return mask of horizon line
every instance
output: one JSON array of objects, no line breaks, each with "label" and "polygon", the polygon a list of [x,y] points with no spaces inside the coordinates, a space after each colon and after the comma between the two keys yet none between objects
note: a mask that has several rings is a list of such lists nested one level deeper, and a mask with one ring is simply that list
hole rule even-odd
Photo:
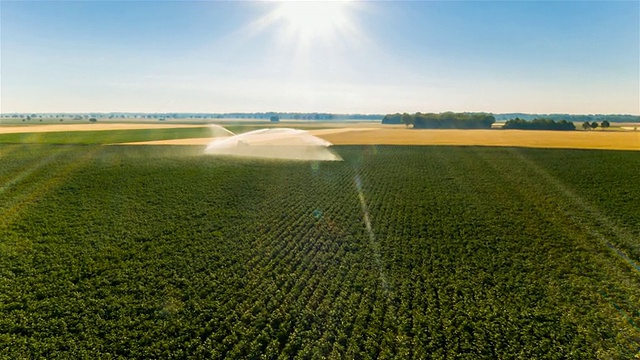
[{"label": "horizon line", "polygon": [[114,111],[51,111],[29,112],[0,112],[0,117],[7,115],[28,115],[35,114],[39,115],[48,114],[181,114],[214,115],[237,114],[317,114],[340,115],[363,115],[368,116],[381,115],[400,114],[404,113],[413,114],[419,113],[424,114],[434,113],[439,114],[450,112],[455,113],[477,113],[497,115],[508,114],[539,115],[569,115],[573,116],[606,115],[640,116],[640,112],[635,114],[631,113],[580,113],[558,112],[527,112],[517,111],[501,112],[479,111],[456,111],[448,110],[437,112],[425,112],[421,111],[413,112],[395,112],[377,113],[355,112],[337,112],[315,111],[238,111],[213,112],[195,111]]}]

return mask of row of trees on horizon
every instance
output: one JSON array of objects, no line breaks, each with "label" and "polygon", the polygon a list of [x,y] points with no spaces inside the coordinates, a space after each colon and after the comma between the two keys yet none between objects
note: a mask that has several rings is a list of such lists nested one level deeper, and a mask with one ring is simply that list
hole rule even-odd
[{"label": "row of trees on horizon", "polygon": [[[165,119],[169,120],[190,119],[227,119],[231,118],[246,119],[264,119],[269,120],[273,115],[281,119],[308,120],[379,120],[388,121],[388,117],[397,117],[395,124],[401,124],[399,114],[366,114],[354,113],[348,114],[317,112],[304,113],[300,112],[259,112],[209,113],[169,113],[103,112],[68,113],[59,112],[57,113],[0,113],[0,117],[17,119],[29,117],[33,119],[40,118],[44,119],[51,118],[67,118],[75,120],[86,119],[93,117],[100,119]],[[588,123],[607,121],[611,123],[618,122],[640,122],[640,116],[636,115],[611,114],[607,115],[599,114],[586,115],[564,114],[542,114],[508,113],[465,112],[457,114],[475,114],[492,115],[496,121],[505,121],[518,118],[529,121],[536,119],[548,119],[558,121],[564,120],[575,123],[590,122]]]},{"label": "row of trees on horizon", "polygon": [[555,120],[543,118],[534,119],[530,121],[518,118],[507,120],[502,129],[511,129],[534,130],[575,130],[576,128],[573,122],[571,122],[564,120],[555,121]]},{"label": "row of trees on horizon", "polygon": [[105,113],[91,112],[89,113],[10,113],[0,115],[0,117],[19,119],[28,119],[66,118],[76,120],[87,119],[91,117],[107,119],[156,119],[169,120],[192,119],[208,119],[212,120],[221,119],[264,119],[269,120],[276,115],[279,119],[294,120],[370,120],[375,121],[380,120],[382,114],[361,114],[357,113],[351,114],[324,113],[312,112],[308,113],[290,112],[265,112],[239,113],[119,113]]},{"label": "row of trees on horizon", "polygon": [[[574,123],[565,120],[555,121],[551,119],[541,118],[530,121],[518,118],[514,119],[508,120],[502,128],[503,129],[520,129],[543,130],[575,130],[576,128]],[[581,126],[583,130],[589,130],[599,128],[606,129],[610,127],[610,122],[604,119],[600,124],[595,121],[591,122],[587,121],[583,122]]]},{"label": "row of trees on horizon", "polygon": [[408,127],[412,126],[417,129],[490,129],[495,120],[494,115],[483,113],[461,113],[447,112],[438,114],[434,113],[429,113],[423,114],[419,112],[414,114],[405,113],[401,114],[398,113],[385,115],[382,120],[382,124],[403,124]]},{"label": "row of trees on horizon", "polygon": [[[404,113],[386,114],[382,120],[382,124],[403,124],[407,127],[412,127],[418,129],[489,129],[495,121],[495,115],[486,113],[460,113],[448,112],[436,114],[437,113],[428,113],[424,114],[419,112],[414,114]],[[566,119],[556,120],[548,118],[536,118],[529,120],[516,117],[517,118],[507,120],[501,129],[544,130],[576,130],[574,122]],[[588,130],[600,127],[604,129],[608,128],[611,123],[607,120],[602,120],[600,124],[595,121],[585,121],[582,125],[583,130]]]}]

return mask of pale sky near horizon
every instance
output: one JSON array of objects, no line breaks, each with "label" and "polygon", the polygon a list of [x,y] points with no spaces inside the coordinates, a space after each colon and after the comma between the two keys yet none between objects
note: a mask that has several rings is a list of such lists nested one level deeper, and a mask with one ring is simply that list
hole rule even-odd
[{"label": "pale sky near horizon", "polygon": [[461,1],[348,2],[202,1],[11,1],[0,1],[1,38],[0,71],[0,112],[297,112],[374,113],[464,111],[591,114],[640,114],[640,1],[467,2]]}]

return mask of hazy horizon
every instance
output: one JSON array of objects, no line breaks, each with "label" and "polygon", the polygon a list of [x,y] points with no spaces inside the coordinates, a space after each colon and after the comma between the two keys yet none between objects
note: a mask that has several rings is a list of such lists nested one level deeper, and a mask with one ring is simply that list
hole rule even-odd
[{"label": "hazy horizon", "polygon": [[[310,114],[319,114],[342,115],[348,116],[353,115],[371,116],[376,115],[383,116],[393,114],[401,114],[405,112],[385,113],[337,113],[310,111],[308,112],[282,111],[261,111],[247,112],[243,111],[217,112],[196,112],[192,111],[178,112],[149,112],[127,111],[93,111],[71,112],[66,111],[52,112],[31,112],[0,112],[0,116],[17,114],[22,115],[29,115],[33,114],[40,115],[52,115],[57,114],[71,116],[71,115],[108,114],[127,114],[136,115],[140,114],[149,115],[159,114],[157,115],[171,114],[186,115],[190,114],[197,115],[245,115],[262,114],[266,115],[275,114],[299,114],[303,115]],[[633,116],[638,117],[640,114],[620,113],[544,113],[510,112],[498,113],[483,111],[460,111],[455,113],[480,113],[498,115],[512,114],[533,115],[558,115],[581,116]],[[454,112],[445,109],[445,111],[431,112],[419,111],[409,113],[411,114],[420,113],[424,114],[435,113]],[[295,120],[306,121],[309,119],[287,119],[282,120]]]},{"label": "hazy horizon", "polygon": [[302,113],[375,114],[455,111],[470,112],[550,114],[640,114],[640,3],[634,1],[604,2],[273,2],[175,2],[153,1],[127,2],[30,2],[1,1],[1,24],[0,113],[88,113],[92,112],[169,113],[298,112]]}]

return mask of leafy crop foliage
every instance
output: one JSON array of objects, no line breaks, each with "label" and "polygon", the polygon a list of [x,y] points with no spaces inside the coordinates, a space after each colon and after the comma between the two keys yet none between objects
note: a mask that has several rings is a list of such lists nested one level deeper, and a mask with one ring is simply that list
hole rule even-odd
[{"label": "leafy crop foliage", "polygon": [[637,152],[589,151],[460,147],[335,147],[345,162],[317,163],[244,160],[203,156],[201,147],[106,147],[102,146],[0,145],[0,358],[326,358],[574,358],[633,358],[640,348],[640,258],[639,157]]}]

